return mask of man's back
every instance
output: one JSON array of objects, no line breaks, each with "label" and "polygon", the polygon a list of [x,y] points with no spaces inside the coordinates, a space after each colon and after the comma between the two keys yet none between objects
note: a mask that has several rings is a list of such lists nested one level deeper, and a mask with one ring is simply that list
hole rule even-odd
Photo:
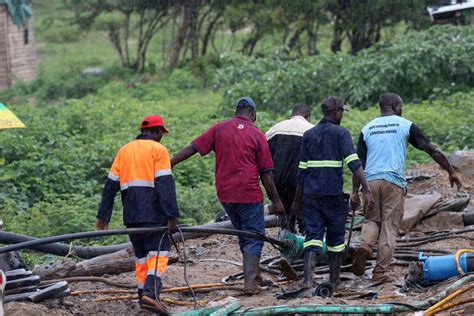
[{"label": "man's back", "polygon": [[205,155],[212,151],[216,152],[216,162],[215,169],[217,194],[221,202],[226,203],[255,203],[263,201],[263,194],[259,186],[261,172],[272,169],[273,165],[268,145],[263,133],[255,126],[251,120],[241,116],[236,117],[217,124],[213,126],[203,134],[194,140],[192,144],[201,155]]},{"label": "man's back", "polygon": [[382,116],[375,119],[368,123],[362,130],[363,139],[367,147],[367,157],[365,165],[365,173],[368,181],[375,180],[386,180],[401,187],[406,187],[406,182],[404,176],[404,170],[407,146],[410,135],[411,122],[397,115],[391,115],[387,116]]},{"label": "man's back", "polygon": [[293,116],[292,118],[278,123],[271,128],[269,130],[265,135],[268,141],[274,164],[274,178],[279,192],[284,187],[294,191],[296,188],[296,176],[298,169],[300,151],[303,134],[308,130],[314,126],[302,116]]},{"label": "man's back", "polygon": [[[343,172],[342,168],[344,164],[348,164],[351,169],[357,169],[360,165],[354,149],[352,139],[348,131],[344,128],[327,119],[322,119],[319,124],[307,131],[304,135],[301,150],[301,158],[299,174],[300,182],[304,180],[304,194],[311,195],[341,195],[343,192]],[[356,160],[358,164],[349,164]]]},{"label": "man's back", "polygon": [[122,202],[124,210],[123,217],[125,224],[139,223],[148,222],[165,224],[167,219],[165,215],[165,210],[161,210],[159,198],[158,194],[155,188],[157,179],[163,176],[171,175],[171,169],[168,151],[163,145],[151,139],[137,139],[128,143],[121,148],[115,158],[108,177],[112,180],[119,181],[122,198]]}]

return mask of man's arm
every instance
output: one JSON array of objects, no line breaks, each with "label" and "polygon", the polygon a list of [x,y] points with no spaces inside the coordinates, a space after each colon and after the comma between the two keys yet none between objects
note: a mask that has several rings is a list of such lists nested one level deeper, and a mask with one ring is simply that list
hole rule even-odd
[{"label": "man's arm", "polygon": [[433,160],[434,160],[444,169],[448,172],[449,176],[449,180],[452,188],[455,183],[458,191],[461,188],[462,182],[460,177],[450,164],[447,158],[444,154],[436,145],[432,143],[428,143],[425,148],[425,152],[429,154]]},{"label": "man's arm", "polygon": [[[371,192],[365,177],[364,172],[361,165],[353,174],[353,189],[351,197],[351,208],[356,209],[360,204],[360,200],[358,194],[358,189],[360,183],[362,186],[364,197],[364,209],[368,209],[372,207],[374,203],[374,199]],[[358,184],[357,185],[357,189],[355,189],[354,183]]]},{"label": "man's arm", "polygon": [[[360,177],[353,173],[352,180],[351,208],[353,209],[357,209],[360,205],[359,191],[360,185],[361,183],[359,179]],[[367,158],[367,146],[364,139],[363,133],[361,132],[359,136],[357,147],[357,155],[362,165],[362,168],[365,169],[366,162]],[[365,181],[365,176],[364,179]]]},{"label": "man's arm", "polygon": [[110,221],[112,214],[114,203],[114,199],[116,194],[120,189],[120,185],[118,180],[111,179],[110,173],[106,180],[103,191],[101,202],[98,211],[96,223],[96,230],[106,230]]},{"label": "man's arm", "polygon": [[187,159],[192,156],[198,152],[196,148],[192,145],[194,144],[189,144],[189,145],[185,147],[179,152],[171,159],[171,167],[173,167],[179,163]]},{"label": "man's arm", "polygon": [[462,187],[462,182],[459,176],[450,164],[447,158],[441,150],[427,138],[418,126],[412,123],[410,130],[409,143],[413,145],[416,148],[424,151],[444,169],[448,172],[449,176],[449,180],[452,188],[456,184],[458,190]]},{"label": "man's arm", "polygon": [[[341,149],[342,154],[344,158],[344,162],[348,167],[351,171],[353,175],[353,195],[355,199],[354,192],[356,190],[358,191],[359,184],[363,184],[362,185],[364,197],[364,206],[366,209],[369,208],[373,205],[374,201],[372,194],[366,180],[362,166],[362,164],[358,156],[355,152],[354,147],[351,136],[347,130],[344,130],[342,134],[340,139]],[[351,198],[352,203],[354,203],[353,198]],[[353,208],[356,205],[352,205]]]},{"label": "man's arm", "polygon": [[303,193],[303,184],[298,183],[295,194],[295,198],[291,207],[291,214],[295,215],[293,216],[298,216],[298,215],[301,211],[301,204]]},{"label": "man's arm", "polygon": [[272,170],[269,170],[262,172],[260,176],[265,189],[268,196],[272,203],[272,209],[275,214],[284,214],[285,211],[282,203],[280,199],[277,191],[275,186],[273,177]]},{"label": "man's arm", "polygon": [[179,215],[177,203],[175,183],[173,177],[170,173],[169,175],[162,176],[155,178],[155,188],[158,194],[159,198],[160,208],[163,210],[167,217],[168,227],[168,232],[170,235],[176,232],[176,219]]}]

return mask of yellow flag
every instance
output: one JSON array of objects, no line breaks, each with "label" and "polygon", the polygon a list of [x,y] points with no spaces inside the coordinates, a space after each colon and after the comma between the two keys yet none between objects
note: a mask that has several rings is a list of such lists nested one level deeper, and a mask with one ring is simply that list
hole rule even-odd
[{"label": "yellow flag", "polygon": [[0,103],[0,129],[13,128],[25,128],[25,126],[15,115],[15,114],[10,111],[4,104]]}]

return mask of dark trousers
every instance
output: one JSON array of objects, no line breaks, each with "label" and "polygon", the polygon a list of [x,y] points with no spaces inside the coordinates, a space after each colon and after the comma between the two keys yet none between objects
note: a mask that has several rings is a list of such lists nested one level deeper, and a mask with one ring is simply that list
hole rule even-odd
[{"label": "dark trousers", "polygon": [[345,249],[345,225],[349,209],[348,199],[345,195],[335,196],[311,196],[305,195],[303,198],[303,211],[305,222],[306,234],[304,248],[304,252],[315,252],[320,253],[325,232],[326,232],[326,243],[328,252],[343,252]]},{"label": "dark trousers", "polygon": [[[129,235],[134,251],[136,257],[135,268],[136,277],[138,289],[148,296],[154,298],[159,295],[162,285],[161,278],[167,269],[168,261],[168,253],[170,249],[170,241],[168,236],[164,236],[164,233],[144,233],[142,234],[133,234]],[[154,227],[163,226],[157,223],[139,223],[135,224],[128,224],[126,228]]]},{"label": "dark trousers", "polygon": [[294,201],[295,195],[295,190],[288,190],[280,189],[276,187],[285,210],[285,215],[282,219],[280,225],[281,228],[290,230],[293,234],[297,232],[296,227],[296,223],[298,223],[298,232],[303,235],[305,234],[305,228],[304,217],[301,212],[297,217],[291,214],[291,208]]},{"label": "dark trousers", "polygon": [[[263,207],[263,203],[222,203],[222,204],[234,227],[239,230],[246,231],[256,232],[261,234],[265,234],[265,228]],[[260,256],[263,246],[263,241],[251,238],[239,237],[239,244],[241,252],[247,254]]]}]

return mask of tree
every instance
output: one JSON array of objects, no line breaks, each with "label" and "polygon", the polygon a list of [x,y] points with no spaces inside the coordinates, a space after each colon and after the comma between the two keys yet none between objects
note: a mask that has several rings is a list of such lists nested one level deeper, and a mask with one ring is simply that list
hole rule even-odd
[{"label": "tree", "polygon": [[351,53],[355,54],[361,50],[369,47],[381,39],[381,32],[382,28],[394,25],[402,21],[406,22],[410,26],[419,29],[427,25],[427,18],[423,18],[427,5],[429,1],[425,0],[327,0],[327,9],[331,14],[331,18],[333,26],[333,40],[331,46],[332,51],[336,52],[340,51],[344,33],[351,45]]},{"label": "tree", "polygon": [[[147,51],[150,43],[156,33],[166,25],[168,21],[169,12],[172,6],[173,1],[169,0],[136,0],[132,1],[124,0],[85,0],[79,1],[69,0],[68,7],[72,8],[74,12],[72,23],[79,25],[83,30],[90,30],[94,25],[108,32],[108,37],[118,54],[123,66],[138,72],[142,72],[145,68]],[[134,57],[130,51],[130,39],[133,34],[137,41],[136,51]]]}]

